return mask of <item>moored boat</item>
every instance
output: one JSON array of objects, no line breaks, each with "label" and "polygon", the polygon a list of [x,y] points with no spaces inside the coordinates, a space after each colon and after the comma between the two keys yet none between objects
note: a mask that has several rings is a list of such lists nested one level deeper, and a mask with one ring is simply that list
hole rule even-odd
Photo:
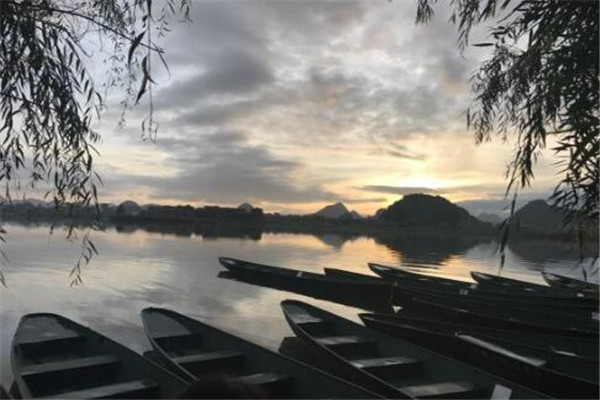
[{"label": "moored boat", "polygon": [[560,289],[568,289],[578,291],[588,291],[594,293],[598,293],[600,287],[598,284],[587,282],[572,278],[560,275],[547,272],[542,272],[541,274],[546,283],[550,286]]},{"label": "moored boat", "polygon": [[414,283],[405,280],[394,284],[392,301],[394,305],[402,305],[407,303],[417,294],[430,295],[448,298],[451,301],[469,301],[477,303],[522,310],[531,312],[535,312],[564,315],[573,318],[591,319],[598,313],[598,303],[589,299],[563,299],[546,296],[535,296],[529,295],[521,296],[512,292],[485,291],[477,287],[470,289],[459,289]]},{"label": "moored boat", "polygon": [[472,271],[471,275],[473,279],[483,286],[492,288],[510,290],[538,295],[558,296],[563,297],[587,298],[591,298],[598,302],[598,293],[582,290],[575,290],[563,288],[559,288],[523,281],[516,279],[503,277],[476,271]]},{"label": "moored boat", "polygon": [[489,372],[559,398],[595,398],[598,392],[598,359],[582,357],[542,350],[496,337],[484,336],[470,332],[435,330],[417,324],[399,320],[384,315],[362,314],[360,316],[366,326],[447,355],[452,358],[461,360]]},{"label": "moored boat", "polygon": [[450,307],[472,311],[483,315],[487,315],[502,319],[527,322],[528,324],[593,333],[598,333],[599,326],[596,312],[561,312],[557,309],[534,307],[529,307],[525,304],[520,305],[512,302],[493,302],[486,299],[477,298],[466,295],[460,296],[451,296],[429,292],[416,292],[406,291],[405,300],[402,307],[410,312],[420,313],[420,303],[413,300],[416,296]]},{"label": "moored boat", "polygon": [[422,284],[426,284],[431,283],[437,286],[448,287],[459,289],[473,289],[477,287],[476,282],[469,282],[459,281],[451,279],[426,275],[410,271],[403,270],[375,263],[368,263],[369,268],[375,273],[385,279],[393,282],[397,281],[408,280],[413,282],[418,282]]},{"label": "moored boat", "polygon": [[173,398],[177,397],[188,388],[187,382],[124,346],[90,329],[59,315],[46,313],[24,315],[20,321],[14,336],[12,345],[11,360],[14,377],[23,398],[53,397],[58,398]]},{"label": "moored boat", "polygon": [[[552,291],[536,291],[524,290],[524,286],[513,286],[506,284],[499,285],[472,283],[401,270],[374,263],[369,263],[369,268],[383,278],[395,284],[395,286],[408,288],[412,285],[413,289],[443,291],[456,294],[467,293],[476,294],[493,298],[504,297],[505,299],[563,307],[587,309],[595,312],[598,308],[598,298],[588,293],[577,293],[570,291],[558,291],[548,287]],[[482,277],[484,276],[494,278],[492,275],[473,272],[473,276]]]},{"label": "moored boat", "polygon": [[391,310],[390,301],[391,289],[389,283],[384,281],[364,281],[280,267],[266,265],[230,258],[220,257],[219,262],[232,273],[223,277],[239,280],[250,283],[289,291],[313,297],[371,310]]},{"label": "moored boat", "polygon": [[297,301],[287,300],[282,303],[282,308],[290,326],[297,336],[328,359],[327,365],[331,372],[390,398],[544,398],[545,396],[535,391],[486,373],[473,367],[439,354],[377,332],[305,303]]},{"label": "moored boat", "polygon": [[268,398],[320,398],[324,397],[339,398],[377,398],[375,394],[269,350],[196,320],[170,310],[155,308],[147,308],[142,311],[142,318],[147,335],[158,358],[169,368],[190,382],[208,375],[222,374],[233,381],[260,387]]},{"label": "moored boat", "polygon": [[524,332],[519,329],[510,329],[509,327],[495,328],[464,323],[452,322],[447,319],[435,319],[424,316],[415,317],[401,311],[396,314],[364,314],[383,322],[394,324],[405,324],[432,331],[453,335],[457,333],[465,333],[480,337],[489,338],[505,342],[511,342],[519,345],[536,348],[547,352],[556,353],[590,359],[599,359],[600,345],[596,339],[574,338],[568,336],[547,334],[536,332]]},{"label": "moored boat", "polygon": [[422,295],[412,297],[412,302],[402,312],[417,316],[426,313],[435,318],[443,318],[449,321],[490,327],[495,328],[505,328],[518,329],[524,332],[530,332],[555,335],[561,335],[593,339],[598,340],[598,329],[597,325],[591,330],[575,326],[562,326],[555,324],[550,321],[537,318],[510,315],[510,312],[505,312],[500,315],[491,314],[489,309],[478,307],[457,307],[442,301],[438,298]]}]

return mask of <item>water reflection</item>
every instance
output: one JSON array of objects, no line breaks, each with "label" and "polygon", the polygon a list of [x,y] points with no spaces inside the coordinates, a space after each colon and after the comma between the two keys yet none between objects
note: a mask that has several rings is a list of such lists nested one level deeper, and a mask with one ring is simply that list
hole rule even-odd
[{"label": "water reflection", "polygon": [[[50,236],[48,226],[32,224],[26,226],[14,224],[5,227],[9,230],[6,248],[10,262],[4,271],[9,288],[1,290],[0,339],[0,377],[3,383],[10,383],[9,351],[13,333],[20,316],[30,312],[55,312],[90,326],[141,352],[149,348],[138,313],[145,307],[156,306],[170,308],[238,334],[263,345],[276,349],[284,336],[291,334],[278,304],[286,298],[300,299],[356,320],[356,309],[296,294],[216,277],[223,269],[216,260],[221,255],[309,271],[321,271],[324,266],[368,273],[366,262],[375,260],[390,264],[408,263],[428,268],[424,272],[468,280],[470,270],[496,272],[498,261],[495,243],[480,238],[442,237],[406,234],[389,238],[349,237],[337,235],[284,234],[229,227],[208,227],[190,230],[171,227],[125,226],[111,227],[105,232],[94,233],[92,237],[101,255],[83,270],[84,285],[70,288],[68,274],[79,254],[80,242],[66,242],[64,230],[58,229]],[[532,247],[509,249],[504,275],[535,281],[540,281],[537,271],[547,268],[577,277],[577,255],[567,259],[562,253],[551,253],[556,246],[552,243],[539,243]]]}]

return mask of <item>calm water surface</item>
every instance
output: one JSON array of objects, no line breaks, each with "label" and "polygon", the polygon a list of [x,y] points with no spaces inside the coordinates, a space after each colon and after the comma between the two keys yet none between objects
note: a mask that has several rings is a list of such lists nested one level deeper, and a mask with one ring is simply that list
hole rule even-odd
[{"label": "calm water surface", "polygon": [[[366,262],[372,261],[421,267],[425,273],[470,281],[469,272],[473,270],[498,273],[498,258],[495,242],[471,237],[406,235],[390,240],[378,240],[362,237],[346,240],[337,235],[262,234],[257,238],[208,238],[197,235],[183,236],[144,231],[139,229],[120,232],[112,228],[105,232],[94,233],[92,237],[101,254],[83,270],[84,285],[69,287],[69,272],[80,252],[80,241],[67,242],[64,231],[57,230],[50,236],[48,226],[7,225],[8,233],[6,251],[10,262],[3,270],[9,289],[1,289],[0,340],[1,381],[6,384],[12,381],[9,358],[10,342],[19,319],[23,314],[33,312],[55,312],[89,326],[140,352],[150,349],[139,316],[141,309],[150,306],[167,307],[207,322],[270,348],[277,349],[283,337],[291,333],[282,315],[279,304],[283,299],[292,298],[304,300],[356,320],[356,309],[280,291],[219,278],[217,274],[223,270],[216,259],[220,256],[228,256],[310,271],[321,271],[324,266],[340,268],[369,274]],[[502,275],[541,283],[539,271],[548,270],[580,278],[584,269],[594,282],[598,280],[597,265],[592,266],[589,259],[579,265],[576,253],[559,244],[546,241],[533,241],[510,247]]]}]

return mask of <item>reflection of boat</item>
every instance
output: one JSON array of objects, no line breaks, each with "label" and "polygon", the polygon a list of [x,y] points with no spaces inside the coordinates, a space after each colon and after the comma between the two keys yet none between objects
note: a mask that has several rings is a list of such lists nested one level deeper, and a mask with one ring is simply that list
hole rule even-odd
[{"label": "reflection of boat", "polygon": [[165,365],[183,378],[191,382],[207,374],[223,374],[236,381],[258,386],[266,392],[266,398],[320,398],[324,397],[361,398],[372,398],[374,395],[362,389],[269,350],[173,311],[156,308],[147,308],[142,311],[142,317],[145,329],[156,355]]},{"label": "reflection of boat", "polygon": [[466,332],[459,329],[439,329],[440,327],[416,323],[384,315],[363,314],[359,315],[367,326],[471,364],[489,372],[559,398],[596,398],[598,391],[598,359],[575,356],[543,350],[509,340],[473,332]]},{"label": "reflection of boat", "polygon": [[56,314],[29,314],[22,318],[17,328],[12,344],[12,362],[13,372],[22,398],[42,397],[78,398],[176,398],[189,386],[186,382],[136,353],[106,337],[92,330]]},{"label": "reflection of boat", "polygon": [[494,309],[482,306],[469,306],[452,304],[446,300],[437,297],[422,295],[414,297],[410,303],[401,312],[415,316],[427,313],[436,318],[443,318],[450,321],[494,328],[506,328],[517,329],[523,332],[530,332],[598,339],[598,327],[596,321],[590,318],[590,326],[566,326],[554,323],[552,320],[532,314],[512,313],[510,309]]},{"label": "reflection of boat", "polygon": [[366,282],[303,271],[254,263],[223,257],[219,259],[222,265],[230,270],[229,273],[220,273],[219,277],[238,280],[244,282],[292,292],[316,298],[365,309],[383,311],[390,311],[391,307],[389,302],[390,292],[390,285],[386,281]]},{"label": "reflection of boat", "polygon": [[374,331],[302,302],[287,300],[282,303],[284,314],[292,329],[299,338],[322,354],[329,360],[326,365],[332,372],[390,398],[499,398],[505,396],[515,399],[522,398],[538,398],[546,396],[488,374],[482,371],[439,354]]},{"label": "reflection of boat", "polygon": [[596,284],[589,282],[585,282],[580,280],[551,273],[545,272],[540,273],[544,279],[550,286],[561,289],[569,289],[579,291],[588,291],[598,293],[600,286]]}]

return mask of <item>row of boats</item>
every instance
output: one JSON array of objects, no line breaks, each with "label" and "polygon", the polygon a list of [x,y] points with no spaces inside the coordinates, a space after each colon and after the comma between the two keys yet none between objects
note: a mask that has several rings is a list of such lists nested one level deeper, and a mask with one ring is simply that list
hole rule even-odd
[{"label": "row of boats", "polygon": [[[143,325],[153,350],[143,356],[91,329],[57,314],[28,314],[21,319],[14,336],[11,354],[13,374],[22,398],[210,398],[216,395],[196,385],[211,376],[254,388],[265,398],[408,398],[412,399],[461,398],[517,399],[544,398],[598,398],[598,295],[592,287],[561,288],[506,285],[500,281],[473,284],[436,278],[375,264],[369,267],[381,277],[331,269],[318,274],[259,264],[228,258],[219,259],[229,271],[227,278],[298,292],[309,289],[325,298],[327,292],[356,297],[374,296],[378,302],[389,305],[388,310],[360,314],[363,326],[301,301],[286,300],[281,303],[283,313],[296,337],[284,339],[279,354],[175,311],[159,308],[146,308],[141,313]],[[395,312],[391,305],[401,305]]]},{"label": "row of boats", "polygon": [[[412,345],[432,351],[551,397],[564,398],[598,398],[598,292],[596,287],[589,283],[547,286],[476,272],[472,273],[473,283],[436,277],[374,263],[368,264],[375,276],[324,267],[323,273],[307,272],[221,257],[221,264],[228,269],[227,278],[303,294],[320,294],[320,298],[331,300],[342,298],[355,299],[370,296],[375,309],[384,311],[360,314],[361,321],[369,328],[368,332],[378,331]],[[297,329],[296,333],[299,337],[311,332]],[[559,275],[545,274],[548,281],[557,281],[551,277]],[[314,306],[308,314],[314,314]]]}]

